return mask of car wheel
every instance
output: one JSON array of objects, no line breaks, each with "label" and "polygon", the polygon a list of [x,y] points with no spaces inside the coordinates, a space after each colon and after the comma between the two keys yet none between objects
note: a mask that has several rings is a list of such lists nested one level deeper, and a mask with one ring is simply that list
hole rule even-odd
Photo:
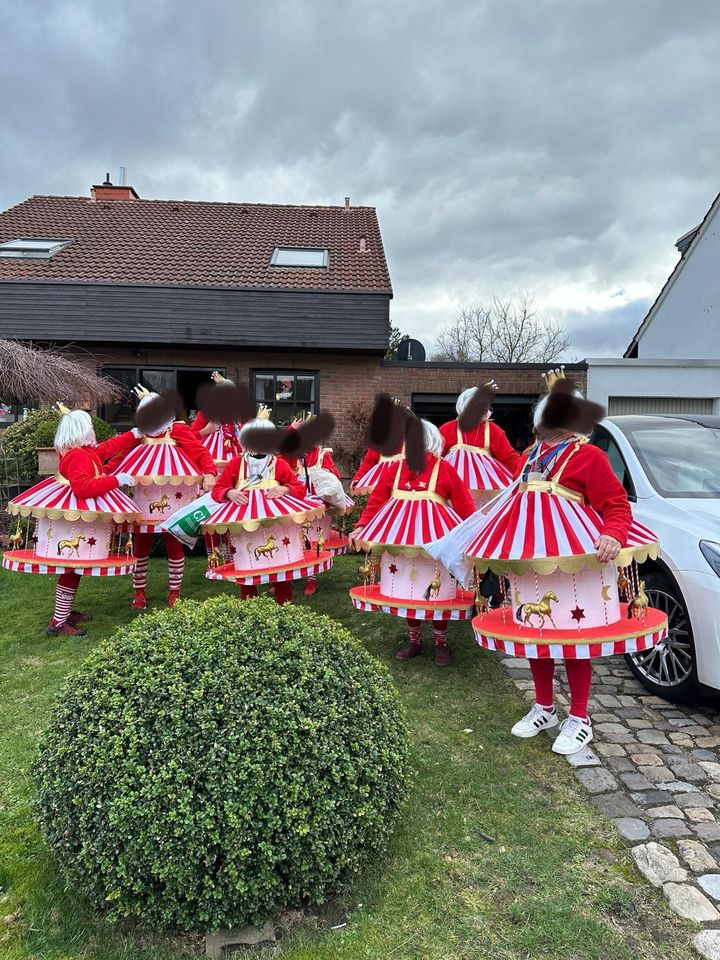
[{"label": "car wheel", "polygon": [[687,702],[695,698],[698,692],[694,644],[688,611],[676,586],[671,579],[660,573],[652,572],[645,575],[645,589],[651,606],[665,612],[668,617],[668,638],[650,650],[635,654],[628,654],[625,658],[634,674],[650,692],[673,702]]}]

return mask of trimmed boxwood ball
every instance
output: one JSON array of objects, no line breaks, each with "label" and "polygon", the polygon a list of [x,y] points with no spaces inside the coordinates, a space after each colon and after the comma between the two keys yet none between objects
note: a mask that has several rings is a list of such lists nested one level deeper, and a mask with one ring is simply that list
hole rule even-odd
[{"label": "trimmed boxwood ball", "polygon": [[158,928],[201,931],[249,923],[260,924],[285,908],[317,903],[334,894],[386,848],[406,790],[408,767],[407,733],[389,674],[335,621],[292,604],[280,607],[267,598],[242,602],[225,596],[140,616],[94,652],[62,692],[33,769],[40,827],[70,881],[113,920],[131,916]]}]

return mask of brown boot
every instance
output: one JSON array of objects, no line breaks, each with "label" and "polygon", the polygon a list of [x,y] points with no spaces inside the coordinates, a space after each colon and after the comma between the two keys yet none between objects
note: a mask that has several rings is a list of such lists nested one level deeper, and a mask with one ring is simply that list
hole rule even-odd
[{"label": "brown boot", "polygon": [[402,661],[407,661],[422,654],[422,642],[414,643],[416,642],[409,642],[405,647],[396,653],[396,659]]},{"label": "brown boot", "polygon": [[448,643],[441,643],[443,644],[436,643],[435,650],[435,665],[439,667],[445,667],[450,665],[451,659]]}]

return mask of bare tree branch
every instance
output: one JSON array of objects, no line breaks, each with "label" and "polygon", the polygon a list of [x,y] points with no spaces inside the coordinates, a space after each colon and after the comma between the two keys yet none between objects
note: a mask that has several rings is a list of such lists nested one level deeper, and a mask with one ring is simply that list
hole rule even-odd
[{"label": "bare tree branch", "polygon": [[89,367],[68,356],[61,353],[10,340],[0,340],[0,400],[7,403],[27,403],[50,404],[58,400],[70,404],[89,404],[117,400],[122,392],[119,385],[110,379],[98,375]]}]

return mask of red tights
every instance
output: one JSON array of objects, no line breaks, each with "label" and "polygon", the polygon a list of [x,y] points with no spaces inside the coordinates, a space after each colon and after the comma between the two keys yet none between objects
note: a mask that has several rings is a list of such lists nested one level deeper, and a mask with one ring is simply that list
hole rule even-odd
[{"label": "red tights", "polygon": [[[417,618],[411,617],[407,617],[409,641],[416,645],[421,643],[421,630],[423,621]],[[434,640],[437,645],[443,645],[447,643],[447,621],[434,621],[433,626]]]},{"label": "red tights", "polygon": [[[182,583],[185,561],[185,556],[182,543],[166,531],[163,535],[168,560],[169,582],[169,590],[179,592]],[[134,542],[134,554],[136,562],[133,578],[133,587],[137,590],[145,590],[147,581],[148,561],[154,535],[153,533],[136,533],[133,538]]]},{"label": "red tights", "polygon": [[[570,692],[570,715],[583,719],[587,719],[587,708],[591,683],[592,667],[590,660],[566,660],[564,661]],[[540,706],[549,707],[554,703],[553,682],[555,667],[555,659],[530,659],[530,666],[535,686],[536,701]]]},{"label": "red tights", "polygon": [[[275,584],[275,588],[273,594],[278,605],[283,605],[292,601],[292,582],[279,582]],[[241,599],[245,600],[257,596],[257,586],[252,585],[248,586],[241,585],[240,589],[241,593]]]}]

